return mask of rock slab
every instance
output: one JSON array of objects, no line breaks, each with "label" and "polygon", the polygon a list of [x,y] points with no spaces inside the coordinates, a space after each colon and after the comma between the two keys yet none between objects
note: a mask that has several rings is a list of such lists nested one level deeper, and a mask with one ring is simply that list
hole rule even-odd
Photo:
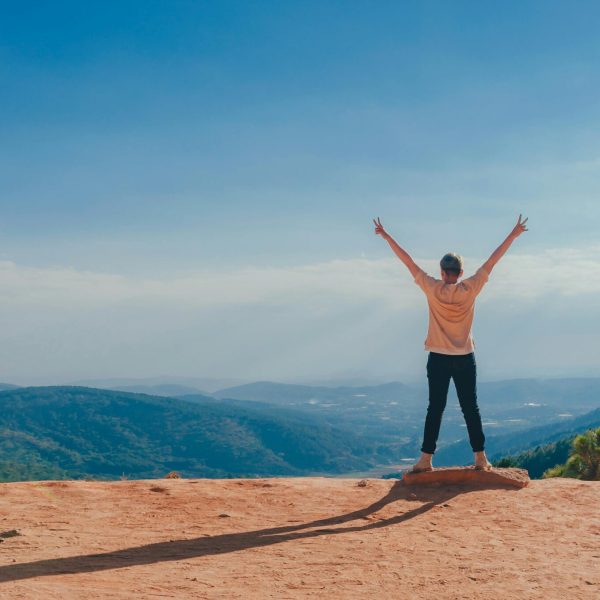
[{"label": "rock slab", "polygon": [[478,470],[473,467],[447,467],[443,468],[435,468],[431,471],[416,473],[409,471],[404,474],[402,480],[405,485],[440,484],[444,485],[461,484],[469,484],[513,487],[520,488],[526,487],[530,480],[527,470],[516,468],[493,468],[489,470]]}]

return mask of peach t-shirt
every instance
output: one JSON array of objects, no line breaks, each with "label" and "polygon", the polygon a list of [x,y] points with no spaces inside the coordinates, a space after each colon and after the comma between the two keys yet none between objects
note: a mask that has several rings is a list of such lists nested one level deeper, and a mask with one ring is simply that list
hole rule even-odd
[{"label": "peach t-shirt", "polygon": [[442,354],[457,355],[468,354],[474,351],[475,346],[472,338],[471,331],[474,314],[475,299],[490,276],[482,266],[474,275],[455,284],[447,284],[428,275],[420,269],[415,278],[415,282],[419,285],[426,295],[429,307],[429,324],[428,333],[425,343],[425,350]]}]

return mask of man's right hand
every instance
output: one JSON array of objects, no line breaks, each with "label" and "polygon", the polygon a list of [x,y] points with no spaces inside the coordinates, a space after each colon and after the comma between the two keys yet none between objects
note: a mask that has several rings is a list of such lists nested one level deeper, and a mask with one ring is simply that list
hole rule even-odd
[{"label": "man's right hand", "polygon": [[416,265],[408,253],[398,245],[396,241],[386,232],[378,216],[377,220],[373,219],[375,226],[375,234],[380,235],[387,241],[398,258],[406,265],[413,277],[417,276],[421,269]]}]

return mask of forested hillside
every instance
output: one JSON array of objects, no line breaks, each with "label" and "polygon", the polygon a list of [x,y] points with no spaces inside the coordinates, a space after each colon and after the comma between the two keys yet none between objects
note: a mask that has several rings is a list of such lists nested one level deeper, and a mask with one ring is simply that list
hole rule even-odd
[{"label": "forested hillside", "polygon": [[536,479],[541,478],[545,471],[557,465],[565,463],[568,458],[574,436],[570,435],[558,441],[551,443],[539,446],[512,456],[506,456],[500,459],[494,461],[494,465],[500,467],[517,467],[526,469],[529,473],[530,477]]},{"label": "forested hillside", "polygon": [[386,448],[381,448],[374,442],[319,422],[307,415],[279,415],[259,413],[248,408],[227,406],[209,399],[192,402],[145,395],[77,387],[34,387],[0,392],[0,462],[4,463],[5,479],[21,478],[19,473],[52,478],[62,474],[115,478],[123,475],[134,478],[163,476],[173,469],[186,476],[216,477],[266,475],[298,475],[312,473],[331,473],[368,468],[388,459]]}]

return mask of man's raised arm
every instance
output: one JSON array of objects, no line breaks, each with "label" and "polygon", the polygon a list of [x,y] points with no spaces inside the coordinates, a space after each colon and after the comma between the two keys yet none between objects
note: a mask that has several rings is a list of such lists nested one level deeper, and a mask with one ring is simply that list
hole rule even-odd
[{"label": "man's raised arm", "polygon": [[407,252],[401,248],[391,236],[386,232],[378,217],[377,220],[373,219],[375,226],[375,234],[380,235],[387,241],[394,252],[398,257],[406,266],[414,278],[421,269],[416,264]]},{"label": "man's raised arm", "polygon": [[488,260],[484,263],[483,267],[487,272],[489,274],[497,263],[504,255],[511,245],[513,241],[523,233],[528,230],[526,226],[528,218],[522,219],[522,215],[520,215],[517,223],[511,232],[503,242],[492,254]]}]

